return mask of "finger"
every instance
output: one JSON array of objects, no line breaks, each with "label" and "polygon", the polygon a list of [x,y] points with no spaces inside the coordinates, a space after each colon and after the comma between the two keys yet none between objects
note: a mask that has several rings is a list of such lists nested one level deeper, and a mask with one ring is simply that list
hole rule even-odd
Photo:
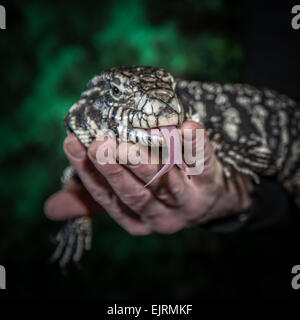
[{"label": "finger", "polygon": [[[99,164],[99,158],[104,151],[110,148],[116,148],[114,139],[108,139],[104,141],[96,140],[91,144],[88,153],[93,164],[106,179],[113,190],[118,196],[122,202],[137,214],[142,215],[140,214],[146,215],[154,212],[158,213],[165,209],[164,208],[163,204],[154,198],[150,190],[144,187],[144,184],[139,179],[126,169],[123,165],[106,163]],[[116,150],[116,154],[118,152],[117,148]]]},{"label": "finger", "polygon": [[[129,170],[145,185],[159,171],[161,167],[157,160],[157,156],[150,153],[146,147],[129,143],[122,143],[119,145],[118,154],[119,158],[126,167]],[[155,197],[166,204],[176,206],[181,206],[185,200],[185,184],[186,178],[184,172],[175,167],[168,172],[158,179],[157,179],[147,187]]]},{"label": "finger", "polygon": [[77,182],[71,181],[67,187],[57,192],[50,197],[46,202],[44,207],[44,211],[47,217],[52,220],[64,220],[89,215],[103,210],[101,206],[94,200],[84,187],[84,186]]},{"label": "finger", "polygon": [[65,139],[64,146],[64,150],[70,162],[78,174],[82,182],[95,201],[99,203],[115,221],[121,225],[126,230],[130,233],[136,235],[150,234],[151,230],[139,220],[129,215],[131,212],[122,205],[105,179],[96,169],[88,158],[86,149],[78,140],[74,135],[70,135]]},{"label": "finger", "polygon": [[187,172],[191,172],[191,177],[194,182],[203,184],[211,182],[215,180],[216,171],[221,169],[216,157],[212,146],[203,127],[199,124],[192,121],[187,121],[183,123],[181,128],[184,139],[184,159],[189,167]]}]

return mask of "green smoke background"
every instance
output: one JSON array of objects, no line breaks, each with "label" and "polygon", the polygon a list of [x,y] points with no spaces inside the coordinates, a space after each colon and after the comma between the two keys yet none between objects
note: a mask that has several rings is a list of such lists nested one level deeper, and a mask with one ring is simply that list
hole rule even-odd
[{"label": "green smoke background", "polygon": [[[237,1],[215,0],[159,1],[117,0],[105,2],[86,0],[81,2],[25,1],[9,1],[2,3],[7,9],[7,30],[0,33],[1,67],[1,94],[0,151],[1,173],[0,183],[1,205],[0,236],[0,261],[7,269],[8,297],[38,297],[122,299],[133,298],[229,298],[245,297],[252,293],[262,297],[277,297],[283,294],[286,284],[282,284],[275,271],[269,267],[275,253],[281,250],[280,241],[260,234],[252,235],[244,234],[222,235],[212,234],[197,227],[168,236],[156,235],[141,238],[131,237],[104,213],[97,217],[94,226],[93,250],[84,257],[80,269],[72,268],[65,274],[61,273],[57,265],[48,263],[54,247],[49,238],[61,227],[59,223],[48,221],[43,214],[43,204],[47,197],[60,188],[60,175],[67,162],[62,150],[62,143],[65,136],[62,120],[69,108],[76,101],[89,78],[105,69],[117,65],[152,65],[166,68],[174,74],[188,79],[227,82],[243,81],[244,54],[241,39],[241,4]],[[260,266],[254,264],[261,260]]]}]

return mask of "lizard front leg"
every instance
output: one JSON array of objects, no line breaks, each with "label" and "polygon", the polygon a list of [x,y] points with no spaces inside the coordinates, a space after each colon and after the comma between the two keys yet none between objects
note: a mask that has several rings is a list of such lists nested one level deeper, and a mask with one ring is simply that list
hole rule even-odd
[{"label": "lizard front leg", "polygon": [[[87,216],[68,220],[62,228],[57,234],[55,238],[56,242],[58,243],[55,251],[51,257],[51,261],[55,261],[59,260],[59,264],[63,269],[72,259],[75,263],[79,262],[85,250],[91,250],[92,230],[92,220],[90,216]],[[76,177],[76,173],[72,166],[68,166],[64,171],[62,177],[62,183],[63,187],[67,185],[70,181]]]}]

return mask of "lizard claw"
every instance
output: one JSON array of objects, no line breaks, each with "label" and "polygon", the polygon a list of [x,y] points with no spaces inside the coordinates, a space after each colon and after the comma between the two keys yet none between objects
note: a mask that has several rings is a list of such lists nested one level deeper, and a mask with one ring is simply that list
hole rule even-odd
[{"label": "lizard claw", "polygon": [[91,224],[91,217],[82,217],[74,219],[68,221],[58,233],[55,239],[58,244],[57,247],[50,260],[53,262],[59,260],[59,265],[63,268],[72,260],[75,262],[79,262],[85,250],[90,250],[91,248],[92,231]]}]

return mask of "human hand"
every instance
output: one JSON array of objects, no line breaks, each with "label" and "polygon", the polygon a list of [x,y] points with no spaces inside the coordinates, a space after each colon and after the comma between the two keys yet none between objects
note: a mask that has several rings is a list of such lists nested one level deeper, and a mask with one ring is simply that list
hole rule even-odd
[{"label": "human hand", "polygon": [[[155,232],[168,234],[196,224],[204,223],[210,220],[240,212],[248,208],[251,204],[250,191],[252,186],[250,178],[236,173],[234,180],[228,180],[224,178],[222,166],[215,156],[213,149],[207,137],[205,135],[204,148],[204,169],[201,175],[194,175],[188,178],[182,170],[173,169],[146,188],[144,186],[155,174],[159,169],[159,165],[153,164],[124,165],[116,164],[99,164],[96,159],[96,152],[103,143],[109,144],[113,140],[101,141],[95,140],[87,150],[74,135],[69,135],[64,141],[64,150],[71,164],[77,172],[83,184],[73,181],[64,189],[51,196],[45,204],[45,213],[52,220],[63,220],[91,214],[104,208],[107,213],[129,233],[135,235],[145,235]],[[181,128],[184,135],[184,129],[203,129],[200,125],[191,121],[186,121]],[[120,159],[127,159],[128,150],[122,142],[118,147],[118,152]],[[192,141],[190,148],[194,149],[197,141]],[[148,152],[145,148],[141,148],[139,152]]]}]

